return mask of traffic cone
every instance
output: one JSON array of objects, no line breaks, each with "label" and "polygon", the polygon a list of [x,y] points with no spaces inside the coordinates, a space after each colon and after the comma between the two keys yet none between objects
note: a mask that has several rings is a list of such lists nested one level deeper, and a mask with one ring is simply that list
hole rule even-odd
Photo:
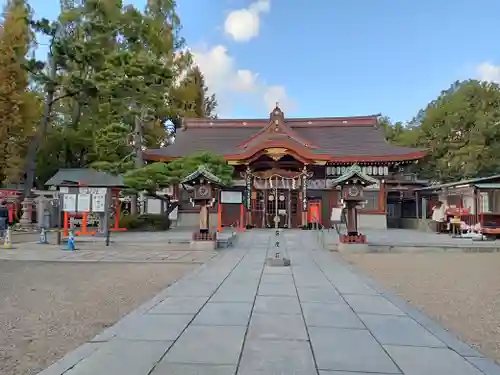
[{"label": "traffic cone", "polygon": [[6,249],[12,249],[12,232],[10,227],[8,227],[6,231],[4,241],[3,248]]},{"label": "traffic cone", "polygon": [[75,245],[75,238],[73,230],[70,229],[69,232],[69,234],[67,242],[67,246],[66,250],[68,251],[72,251],[76,250]]},{"label": "traffic cone", "polygon": [[45,228],[42,227],[40,233],[39,244],[49,244],[48,240],[47,239],[47,234]]}]

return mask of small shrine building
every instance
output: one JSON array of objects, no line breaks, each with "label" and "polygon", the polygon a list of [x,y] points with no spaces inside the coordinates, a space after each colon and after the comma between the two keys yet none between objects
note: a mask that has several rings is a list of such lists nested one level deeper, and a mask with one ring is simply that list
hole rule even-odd
[{"label": "small shrine building", "polygon": [[[250,225],[254,227],[274,227],[277,215],[280,227],[294,228],[317,222],[329,227],[332,208],[341,206],[340,188],[335,188],[332,183],[354,164],[359,165],[365,174],[379,180],[364,192],[365,204],[359,215],[359,227],[387,228],[387,196],[392,182],[402,179],[407,167],[425,156],[424,150],[391,145],[386,140],[384,131],[379,124],[379,115],[348,117],[310,118],[286,118],[278,104],[267,119],[184,119],[182,128],[177,131],[174,143],[164,148],[147,150],[144,155],[148,162],[161,161],[166,162],[192,153],[206,151],[222,154],[235,169],[233,186],[222,191],[219,202],[211,208],[211,213],[221,221],[222,226],[239,225]],[[190,202],[190,192],[180,187],[173,187],[173,196],[179,200],[178,226],[195,226],[199,215]]]}]

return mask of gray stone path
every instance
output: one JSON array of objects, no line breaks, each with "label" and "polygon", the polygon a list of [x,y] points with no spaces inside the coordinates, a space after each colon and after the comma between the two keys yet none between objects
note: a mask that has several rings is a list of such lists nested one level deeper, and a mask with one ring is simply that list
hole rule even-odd
[{"label": "gray stone path", "polygon": [[500,374],[500,368],[419,313],[387,293],[380,293],[370,280],[356,274],[333,254],[320,250],[312,233],[305,231],[285,231],[287,250],[293,265],[289,268],[263,266],[267,251],[275,236],[273,231],[251,231],[242,235],[237,247],[224,251],[220,256],[178,282],[81,347],[41,373],[45,375],[92,375],[96,374],[117,375],[279,375],[383,375],[394,374],[417,375],[489,375]]}]

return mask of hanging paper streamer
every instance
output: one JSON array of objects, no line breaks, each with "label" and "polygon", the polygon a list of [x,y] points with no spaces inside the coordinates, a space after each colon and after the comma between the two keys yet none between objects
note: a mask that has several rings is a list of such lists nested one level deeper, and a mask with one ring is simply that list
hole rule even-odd
[{"label": "hanging paper streamer", "polygon": [[250,209],[251,207],[251,194],[253,182],[252,179],[252,174],[250,173],[250,169],[247,169],[246,178],[246,182],[245,201],[245,205],[247,209]]},{"label": "hanging paper streamer", "polygon": [[307,212],[307,177],[304,173],[304,175],[302,175],[302,197],[303,211],[306,212]]}]

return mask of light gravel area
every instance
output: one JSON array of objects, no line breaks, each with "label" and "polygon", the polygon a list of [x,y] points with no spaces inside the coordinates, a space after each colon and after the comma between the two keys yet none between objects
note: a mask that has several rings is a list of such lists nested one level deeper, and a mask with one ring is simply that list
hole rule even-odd
[{"label": "light gravel area", "polygon": [[170,284],[198,266],[189,264],[119,263],[69,263],[18,261],[0,261],[0,374],[11,375],[28,375],[36,374],[69,352],[90,339],[105,328],[111,325],[136,307],[145,302]]},{"label": "light gravel area", "polygon": [[393,292],[457,335],[467,343],[500,362],[500,253],[431,253],[409,254],[341,254],[345,259],[359,270],[375,279],[381,286]]}]

